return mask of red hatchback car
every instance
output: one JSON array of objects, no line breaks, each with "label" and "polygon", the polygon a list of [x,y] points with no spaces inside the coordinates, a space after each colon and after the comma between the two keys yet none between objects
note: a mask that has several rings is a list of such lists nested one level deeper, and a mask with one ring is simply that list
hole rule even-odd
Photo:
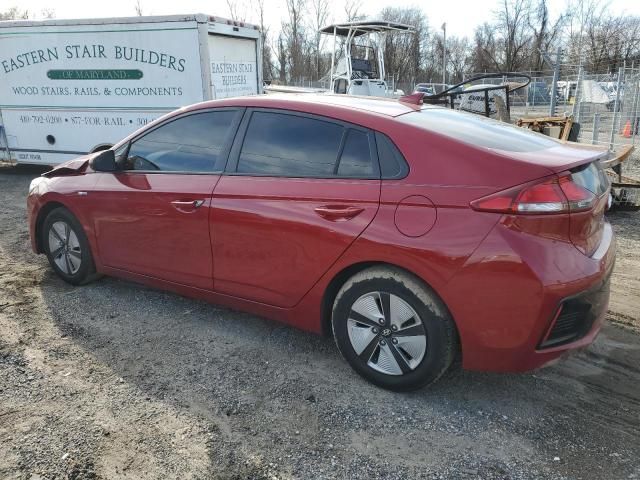
[{"label": "red hatchback car", "polygon": [[358,373],[379,386],[395,390],[412,390],[437,380],[460,354],[464,368],[489,371],[524,371],[539,367],[594,340],[607,310],[610,274],[614,264],[615,244],[611,226],[603,219],[609,198],[609,184],[598,161],[601,151],[572,147],[513,126],[446,109],[387,100],[341,96],[289,95],[238,98],[202,103],[169,113],[106,151],[88,155],[59,166],[33,181],[27,201],[33,251],[46,254],[57,275],[76,286],[103,274],[122,277],[275,319],[315,333],[332,333],[342,354]]}]

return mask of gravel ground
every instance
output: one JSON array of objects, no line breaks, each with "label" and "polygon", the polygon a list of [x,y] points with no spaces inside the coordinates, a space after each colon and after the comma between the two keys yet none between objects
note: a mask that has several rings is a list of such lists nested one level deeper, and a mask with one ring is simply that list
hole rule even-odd
[{"label": "gravel ground", "polygon": [[29,181],[41,171],[24,168],[0,168],[0,479],[71,478],[360,479],[534,479],[640,479],[640,344],[638,334],[640,322],[640,213],[614,214],[611,219],[619,235],[619,258],[614,276],[610,320],[593,347],[546,369],[528,375],[490,375],[453,370],[432,388],[407,395],[379,390],[360,379],[340,357],[332,341],[252,316],[107,277],[83,288],[70,287],[52,274],[44,257],[29,252],[24,200]]}]

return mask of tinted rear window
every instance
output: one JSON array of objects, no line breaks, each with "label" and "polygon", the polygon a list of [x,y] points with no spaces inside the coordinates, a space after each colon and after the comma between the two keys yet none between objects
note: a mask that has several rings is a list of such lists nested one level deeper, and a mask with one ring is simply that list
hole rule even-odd
[{"label": "tinted rear window", "polygon": [[552,148],[558,146],[558,142],[546,136],[531,132],[525,129],[477,115],[441,108],[428,107],[418,112],[413,112],[397,117],[400,121],[420,127],[439,134],[445,135],[454,139],[476,146],[507,151],[520,152],[528,152]]},{"label": "tinted rear window", "polygon": [[334,123],[298,116],[267,112],[254,112],[248,127],[238,162],[237,172],[244,173],[291,177],[324,176],[333,176],[344,128]]},{"label": "tinted rear window", "polygon": [[377,145],[379,159],[381,168],[382,178],[389,179],[403,178],[408,174],[409,170],[406,161],[398,149],[388,137],[380,132],[376,132],[375,136]]},{"label": "tinted rear window", "polygon": [[367,178],[371,177],[375,174],[370,151],[368,137],[366,133],[356,130],[349,130],[339,163],[337,172],[338,176]]}]

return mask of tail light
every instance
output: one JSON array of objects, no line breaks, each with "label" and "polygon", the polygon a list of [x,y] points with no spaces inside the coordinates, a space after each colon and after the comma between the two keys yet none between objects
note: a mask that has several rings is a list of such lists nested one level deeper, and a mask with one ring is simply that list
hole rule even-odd
[{"label": "tail light", "polygon": [[563,172],[557,176],[521,185],[486,196],[471,202],[471,206],[474,210],[509,214],[553,214],[577,212],[589,210],[593,206],[597,199],[596,195],[574,181],[571,172]]}]

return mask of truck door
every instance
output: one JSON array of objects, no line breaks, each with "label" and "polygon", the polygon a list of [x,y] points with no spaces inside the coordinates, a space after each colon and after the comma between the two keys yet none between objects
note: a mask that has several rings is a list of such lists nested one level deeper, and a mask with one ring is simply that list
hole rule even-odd
[{"label": "truck door", "polygon": [[258,69],[260,67],[257,63],[258,53],[258,41],[253,38],[234,37],[209,33],[208,38],[208,43],[211,72],[211,83],[212,99],[218,99],[246,95],[258,94],[260,77]]}]

